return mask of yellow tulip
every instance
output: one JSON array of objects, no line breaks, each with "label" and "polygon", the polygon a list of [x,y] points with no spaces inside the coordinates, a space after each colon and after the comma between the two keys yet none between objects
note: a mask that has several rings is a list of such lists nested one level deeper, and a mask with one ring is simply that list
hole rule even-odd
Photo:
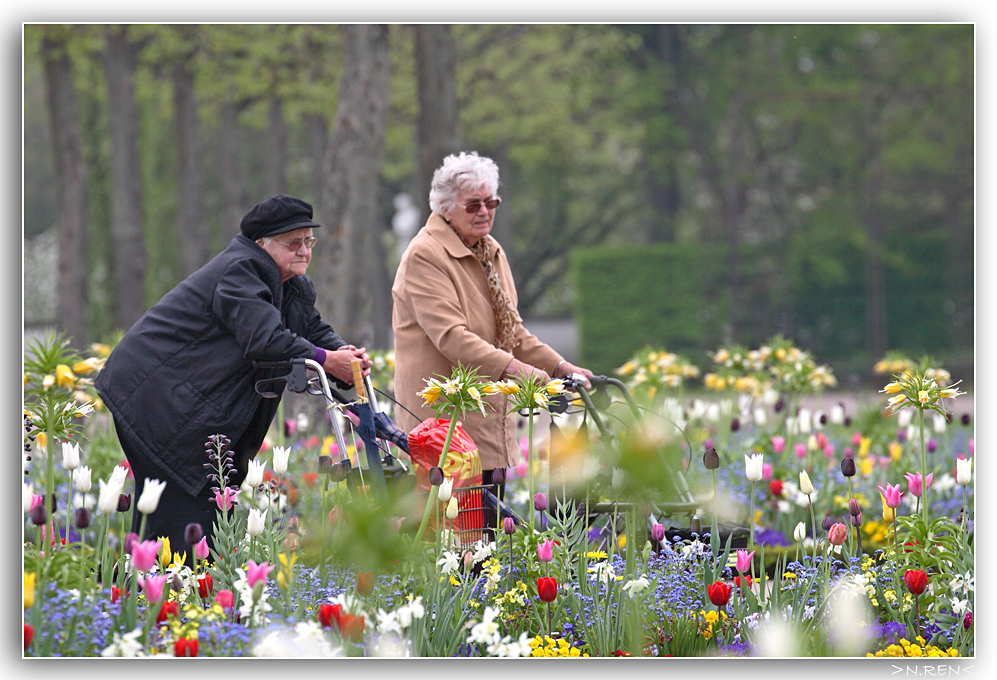
[{"label": "yellow tulip", "polygon": [[899,442],[893,441],[888,444],[889,454],[892,462],[900,462],[903,452],[903,446]]},{"label": "yellow tulip", "polygon": [[893,521],[895,517],[895,510],[887,505],[884,496],[880,494],[882,506],[882,516],[885,522],[889,523]]},{"label": "yellow tulip", "polygon": [[170,541],[168,537],[158,537],[162,542],[161,559],[162,565],[168,565],[172,560],[172,553],[170,545]]},{"label": "yellow tulip", "polygon": [[869,454],[871,443],[871,437],[862,437],[860,440],[858,454],[860,458],[865,458]]},{"label": "yellow tulip", "polygon": [[867,476],[871,475],[874,468],[874,464],[875,462],[873,458],[865,458],[857,461],[857,467],[863,476]]},{"label": "yellow tulip", "polygon": [[30,607],[34,604],[35,598],[35,591],[36,573],[32,572],[33,573],[24,573],[23,582],[23,590],[24,610]]},{"label": "yellow tulip", "polygon": [[75,388],[76,377],[70,367],[64,364],[59,364],[56,368],[56,381],[59,386],[71,389]]}]

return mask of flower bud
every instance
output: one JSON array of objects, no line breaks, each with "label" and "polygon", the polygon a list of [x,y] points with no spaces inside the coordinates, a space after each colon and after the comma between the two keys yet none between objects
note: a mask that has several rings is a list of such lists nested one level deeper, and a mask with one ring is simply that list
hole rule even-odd
[{"label": "flower bud", "polygon": [[853,517],[861,513],[861,509],[857,499],[851,498],[848,503],[849,509],[849,514]]},{"label": "flower bud", "polygon": [[656,542],[660,542],[664,539],[665,535],[665,526],[659,523],[657,523],[651,527],[651,536],[652,540]]},{"label": "flower bud", "polygon": [[853,458],[849,457],[844,457],[841,462],[841,470],[842,474],[846,477],[850,477],[855,476],[856,472],[856,466]]},{"label": "flower bud", "polygon": [[288,527],[289,533],[295,534],[299,533],[299,517],[293,517],[289,520]]},{"label": "flower bud", "polygon": [[705,452],[703,460],[705,468],[709,470],[713,470],[718,468],[720,464],[720,460],[715,448],[712,447]]},{"label": "flower bud", "polygon": [[732,417],[730,424],[730,430],[733,432],[737,432],[740,428],[740,421],[738,417]]},{"label": "flower bud", "polygon": [[186,543],[192,546],[199,542],[204,535],[203,529],[200,523],[193,522],[187,524],[185,528],[184,537]]},{"label": "flower bud", "polygon": [[503,530],[506,535],[511,535],[515,533],[516,529],[516,525],[514,519],[511,517],[505,517],[503,520]]},{"label": "flower bud", "polygon": [[693,517],[690,521],[690,532],[702,534],[702,525],[701,520],[697,517]]},{"label": "flower bud", "polygon": [[443,470],[439,467],[433,467],[429,470],[429,481],[431,486],[440,486],[444,479]]},{"label": "flower bud", "polygon": [[75,526],[80,529],[84,529],[89,527],[91,518],[89,509],[83,507],[76,509],[75,518]]},{"label": "flower bud", "polygon": [[834,522],[830,515],[826,515],[822,522],[822,527],[826,532],[833,526]]},{"label": "flower bud", "polygon": [[126,512],[130,509],[131,505],[131,494],[120,494],[118,498],[117,508],[117,512]]},{"label": "flower bud", "polygon": [[542,512],[548,509],[549,506],[547,494],[542,492],[536,494],[534,498],[534,506],[535,510]]},{"label": "flower bud", "polygon": [[861,511],[856,515],[851,515],[851,522],[854,527],[860,527],[862,524],[862,515]]},{"label": "flower bud", "polygon": [[331,456],[325,455],[320,455],[318,462],[318,472],[326,474],[331,474],[333,469],[333,460]]},{"label": "flower bud", "polygon": [[963,627],[966,631],[972,626],[973,620],[973,616],[971,611],[967,611],[964,617],[963,622]]},{"label": "flower bud", "polygon": [[970,415],[968,413],[961,415],[961,421],[962,425],[967,426],[970,424]]},{"label": "flower bud", "polygon": [[846,525],[839,523],[835,523],[827,530],[828,534],[827,538],[829,543],[836,546],[842,545],[847,538],[848,532]]},{"label": "flower bud", "polygon": [[497,468],[492,471],[492,483],[496,485],[500,486],[504,484],[506,479],[506,468]]},{"label": "flower bud", "polygon": [[123,544],[125,553],[130,554],[132,553],[133,547],[136,542],[140,542],[138,534],[133,532],[129,532],[125,537]]},{"label": "flower bud", "polygon": [[183,590],[183,580],[179,573],[180,572],[174,572],[172,576],[170,581],[172,590],[179,593]]},{"label": "flower bud", "polygon": [[926,445],[926,451],[929,453],[934,453],[937,449],[937,443],[935,439],[929,439]]},{"label": "flower bud", "polygon": [[41,504],[36,505],[30,509],[29,514],[32,523],[36,526],[41,526],[45,524],[48,518],[48,513],[42,502]]},{"label": "flower bud", "polygon": [[846,416],[844,420],[844,425],[849,428],[852,422],[851,416]]}]

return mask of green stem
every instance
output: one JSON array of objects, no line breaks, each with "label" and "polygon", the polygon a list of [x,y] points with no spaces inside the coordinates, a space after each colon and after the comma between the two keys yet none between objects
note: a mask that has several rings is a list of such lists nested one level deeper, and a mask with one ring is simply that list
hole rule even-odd
[{"label": "green stem", "polygon": [[749,530],[748,543],[748,548],[749,552],[753,549],[754,516],[755,486],[756,482],[752,480],[751,497],[751,508],[748,526]]},{"label": "green stem", "polygon": [[72,503],[73,481],[72,470],[69,471],[70,485],[69,494],[67,502],[66,534],[67,549],[71,547],[71,544],[69,539],[70,535],[70,524],[72,516]]},{"label": "green stem", "polygon": [[813,555],[815,564],[816,562],[817,537],[815,516],[811,498],[809,494],[807,494],[809,507],[812,520],[813,536],[814,547],[813,548]]},{"label": "green stem", "polygon": [[[438,485],[432,485],[429,492],[422,520],[413,543],[414,548],[417,550],[427,525],[431,509],[434,504],[433,502],[434,494],[438,494]],[[451,414],[451,418],[443,448],[438,463],[438,467],[442,470],[444,466],[456,425],[456,419],[455,414]]]},{"label": "green stem", "polygon": [[533,428],[534,424],[534,410],[531,408],[529,412],[528,423],[528,477],[529,495],[528,499],[529,523],[531,535],[535,532],[534,522],[535,523],[534,499],[535,495],[534,476]]},{"label": "green stem", "polygon": [[924,411],[922,407],[918,409],[919,415],[920,443],[921,455],[921,468],[923,504],[921,509],[922,513],[922,517],[927,527],[928,523],[928,512],[926,454],[926,450],[924,438]]}]

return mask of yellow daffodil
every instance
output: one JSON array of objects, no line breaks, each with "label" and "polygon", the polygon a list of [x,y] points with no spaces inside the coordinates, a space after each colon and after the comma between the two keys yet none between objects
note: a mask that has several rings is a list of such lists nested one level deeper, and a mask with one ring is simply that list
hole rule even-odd
[{"label": "yellow daffodil", "polygon": [[69,389],[73,389],[75,387],[76,377],[72,370],[68,365],[60,364],[56,368],[56,381],[59,386]]},{"label": "yellow daffodil", "polygon": [[36,573],[32,572],[33,573],[23,573],[23,591],[24,609],[31,607],[35,601],[35,593]]}]

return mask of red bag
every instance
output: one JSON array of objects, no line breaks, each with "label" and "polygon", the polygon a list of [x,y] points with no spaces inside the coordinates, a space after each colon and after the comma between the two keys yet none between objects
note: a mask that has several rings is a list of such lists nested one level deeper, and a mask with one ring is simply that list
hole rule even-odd
[{"label": "red bag", "polygon": [[[482,480],[482,470],[477,447],[458,421],[455,427],[443,469],[444,478],[453,479],[453,494],[458,500],[459,515],[454,521],[454,532],[463,544],[470,544],[480,539],[484,525],[483,503],[480,489],[463,492],[459,489],[481,486]],[[430,469],[437,466],[445,443],[450,421],[427,418],[408,434],[410,459],[415,466],[416,485],[415,490],[420,500],[416,503],[417,513],[421,518],[424,511],[428,491],[432,488],[428,478]],[[433,500],[440,505],[440,518],[444,517],[445,507],[434,495]],[[430,515],[431,526],[435,519],[435,513]]]}]

